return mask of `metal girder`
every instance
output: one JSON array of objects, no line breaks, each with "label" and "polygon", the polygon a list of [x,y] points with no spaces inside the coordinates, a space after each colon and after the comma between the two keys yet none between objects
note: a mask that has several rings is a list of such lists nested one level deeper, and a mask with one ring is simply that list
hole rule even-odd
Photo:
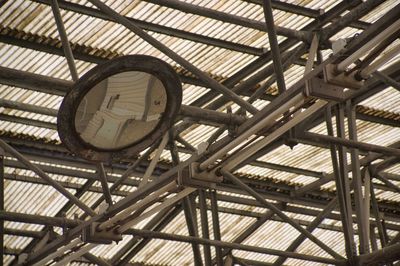
[{"label": "metal girder", "polygon": [[[181,30],[152,23],[131,18],[128,19],[135,22],[142,28],[146,30],[180,38],[209,45],[244,53],[255,55],[260,55],[264,52],[262,49],[237,43],[227,41]],[[78,4],[65,1],[59,1],[59,5],[62,9],[85,15],[98,18],[103,20],[107,20],[112,21],[112,20],[101,12],[96,9],[85,6]],[[33,0],[31,1],[46,5],[50,5],[52,0]]]},{"label": "metal girder", "polygon": [[[144,1],[159,5],[164,6],[185,12],[194,14],[210,18],[216,19],[216,20],[234,24],[254,29],[261,31],[266,31],[266,27],[264,23],[259,21],[252,20],[242,17],[237,16],[207,8],[175,0],[146,0]],[[294,38],[298,40],[305,41],[309,41],[311,34],[307,32],[295,31],[290,29],[275,25],[274,27],[278,35],[282,35],[289,38]]]},{"label": "metal girder", "polygon": [[250,246],[241,244],[215,240],[211,240],[202,238],[198,238],[189,236],[177,235],[146,230],[131,229],[127,232],[138,236],[165,239],[175,241],[179,241],[191,243],[193,242],[201,244],[210,246],[210,245],[224,248],[228,248],[248,251],[266,254],[275,255],[281,255],[293,258],[301,259],[310,261],[314,261],[331,264],[340,265],[346,265],[344,260],[324,258],[292,252],[288,252],[259,247]]}]

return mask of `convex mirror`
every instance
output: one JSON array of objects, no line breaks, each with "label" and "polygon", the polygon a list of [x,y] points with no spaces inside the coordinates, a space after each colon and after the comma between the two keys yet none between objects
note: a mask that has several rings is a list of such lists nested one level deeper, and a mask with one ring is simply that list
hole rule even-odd
[{"label": "convex mirror", "polygon": [[161,138],[172,125],[180,108],[182,96],[181,84],[177,75],[170,65],[159,59],[150,56],[140,55],[131,55],[117,58],[95,67],[79,79],[63,100],[58,116],[58,130],[60,138],[70,151],[86,159],[94,161],[108,161],[117,159],[128,158],[145,149]]}]

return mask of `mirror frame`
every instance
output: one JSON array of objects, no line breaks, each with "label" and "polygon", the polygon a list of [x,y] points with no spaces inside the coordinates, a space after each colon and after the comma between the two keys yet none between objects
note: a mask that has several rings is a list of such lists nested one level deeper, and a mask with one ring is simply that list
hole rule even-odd
[{"label": "mirror frame", "polygon": [[[59,110],[57,121],[57,127],[59,136],[64,145],[72,152],[79,156],[91,161],[99,161],[104,162],[124,159],[128,159],[149,147],[163,136],[172,126],[178,114],[182,100],[182,87],[180,79],[174,69],[167,63],[155,57],[144,55],[128,55],[109,60],[91,69],[78,80],[64,98]],[[166,108],[155,128],[147,135],[133,143],[120,149],[102,149],[94,146],[84,141],[80,136],[75,127],[75,118],[78,107],[86,94],[99,83],[111,76],[127,71],[136,71],[149,73],[159,79],[165,87],[167,98]]]}]

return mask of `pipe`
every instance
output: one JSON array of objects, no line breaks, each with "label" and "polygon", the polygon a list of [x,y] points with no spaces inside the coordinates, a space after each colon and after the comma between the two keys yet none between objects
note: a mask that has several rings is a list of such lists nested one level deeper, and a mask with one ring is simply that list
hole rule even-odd
[{"label": "pipe", "polygon": [[319,100],[303,112],[296,115],[290,120],[286,123],[265,137],[261,140],[244,149],[227,159],[224,163],[223,168],[229,171],[241,162],[258,151],[259,150],[272,142],[299,123],[303,121],[326,105],[328,103],[323,100]]},{"label": "pipe", "polygon": [[2,140],[0,140],[0,146],[6,151],[16,158],[22,163],[52,186],[59,192],[72,202],[74,203],[85,212],[91,216],[95,216],[96,214],[94,211],[81,201],[75,196],[67,190],[61,185],[50,177],[43,171],[38,167],[33,164],[21,154]]},{"label": "pipe", "polygon": [[399,19],[369,41],[359,49],[345,59],[339,63],[337,65],[337,71],[342,72],[346,70],[346,68],[378,44],[389,36],[397,31],[400,27],[400,19]]},{"label": "pipe", "polygon": [[192,243],[196,243],[204,245],[210,245],[218,247],[225,248],[240,250],[278,256],[286,256],[290,258],[293,258],[302,260],[320,262],[320,263],[338,265],[344,265],[346,264],[345,260],[338,260],[302,254],[297,252],[289,252],[278,250],[235,243],[226,242],[224,241],[212,240],[196,237],[177,235],[147,230],[129,229],[127,233],[145,238],[155,238],[183,242]]},{"label": "pipe", "polygon": [[52,2],[51,6],[55,20],[60,37],[62,42],[62,46],[69,68],[71,76],[73,81],[77,81],[79,78],[74,60],[74,57],[70,46],[65,28],[62,19],[60,12],[59,7],[57,0],[52,0]]},{"label": "pipe", "polygon": [[199,170],[204,170],[210,165],[223,156],[231,150],[239,145],[248,138],[269,125],[272,125],[281,115],[287,111],[293,106],[298,104],[302,102],[304,98],[302,94],[300,93],[276,109],[269,115],[264,118],[259,122],[244,132],[226,145],[217,151],[210,157],[199,165]]},{"label": "pipe", "polygon": [[146,197],[140,201],[129,207],[119,214],[114,216],[108,220],[104,222],[98,226],[98,230],[105,230],[110,227],[114,226],[117,222],[121,221],[128,217],[132,212],[141,208],[147,205],[148,204],[158,200],[163,194],[168,192],[176,188],[176,182],[172,182],[167,185],[161,189],[156,191],[152,194]]},{"label": "pipe", "polygon": [[361,70],[360,75],[362,78],[366,79],[374,72],[383,65],[395,57],[399,55],[400,51],[400,45],[396,45],[398,46],[393,47],[383,54],[383,55],[368,66]]}]

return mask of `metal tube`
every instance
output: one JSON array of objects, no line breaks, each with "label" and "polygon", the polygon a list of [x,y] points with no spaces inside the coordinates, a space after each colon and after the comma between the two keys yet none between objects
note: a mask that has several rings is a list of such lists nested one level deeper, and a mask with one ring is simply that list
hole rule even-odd
[{"label": "metal tube", "polygon": [[65,257],[61,260],[54,264],[51,265],[53,266],[62,266],[66,265],[73,260],[78,258],[84,254],[88,252],[96,246],[98,245],[96,244],[89,244],[85,246],[80,248],[78,251],[71,252],[68,256]]},{"label": "metal tube", "polygon": [[250,104],[226,87],[222,85],[186,60],[154,38],[144,31],[134,23],[113,10],[99,0],[87,0],[91,3],[97,7],[116,21],[129,29],[144,40],[159,50],[184,67],[202,80],[206,85],[224,95],[228,99],[234,102],[254,115],[258,110]]},{"label": "metal tube", "polygon": [[[167,207],[168,212],[162,211],[155,215],[152,219],[155,223],[148,228],[147,224],[143,229],[145,230],[160,231],[165,230],[165,227],[169,225],[181,211],[181,206],[176,206],[168,210]],[[147,238],[141,239],[133,237],[132,240],[135,239],[137,243],[126,255],[126,252],[121,255],[125,255],[122,260],[117,263],[113,262],[113,265],[118,266],[124,266],[128,265],[132,258],[133,258],[153,239]],[[159,218],[156,220],[154,219]]]},{"label": "metal tube", "polygon": [[110,227],[114,226],[117,222],[121,221],[128,217],[132,212],[137,210],[145,206],[150,203],[157,201],[163,194],[169,192],[177,187],[175,182],[172,182],[167,185],[161,189],[156,191],[138,202],[125,209],[119,214],[114,216],[108,220],[99,225],[98,228],[100,230],[105,230],[109,227]]},{"label": "metal tube", "polygon": [[[4,182],[5,182],[4,175],[4,158],[5,152],[1,147],[0,150],[0,212],[4,211],[4,187],[5,189]],[[4,219],[0,217],[0,238],[1,236],[0,243],[0,257],[3,261],[4,253]]]},{"label": "metal tube", "polygon": [[147,218],[163,209],[168,207],[185,197],[197,189],[193,188],[185,188],[185,189],[178,193],[174,196],[170,198],[169,198],[162,203],[158,205],[150,210],[142,214],[138,217],[137,218],[126,223],[117,228],[117,229],[119,233],[123,233],[134,225]]},{"label": "metal tube", "polygon": [[193,118],[197,120],[210,122],[208,121],[225,124],[239,125],[246,121],[246,117],[244,116],[221,112],[197,107],[188,105],[182,105],[180,109],[180,115],[187,117]]},{"label": "metal tube", "polygon": [[[206,239],[210,239],[209,233],[209,229],[207,211],[207,207],[205,191],[202,189],[198,190],[199,195],[199,199],[200,215],[202,234],[202,238]],[[204,261],[205,265],[211,265],[211,250],[209,245],[204,245],[203,247],[204,257]]]},{"label": "metal tube", "polygon": [[361,70],[360,74],[361,76],[362,77],[366,79],[367,78],[374,72],[383,65],[389,61],[393,58],[397,56],[400,52],[400,45],[396,45],[398,46],[393,47],[389,50],[383,53],[383,55],[368,66]]},{"label": "metal tube", "polygon": [[283,93],[286,89],[285,81],[284,77],[280,51],[277,38],[274,24],[274,20],[272,10],[271,0],[263,0],[263,6],[264,16],[267,28],[268,38],[272,55],[273,66],[275,71],[276,81],[277,79],[278,90],[279,94]]},{"label": "metal tube", "polygon": [[232,249],[248,251],[253,252],[264,254],[280,256],[286,256],[292,258],[309,261],[313,261],[327,264],[342,265],[346,264],[345,260],[341,259],[333,259],[313,256],[311,255],[307,255],[295,252],[289,252],[278,250],[260,247],[251,246],[237,243],[232,243],[223,241],[213,240],[195,237],[171,234],[165,233],[146,230],[131,229],[127,232],[136,236],[163,239],[174,241],[185,242],[189,243],[194,242],[199,244],[216,246],[219,247]]},{"label": "metal tube", "polygon": [[163,137],[160,144],[159,145],[154,156],[146,170],[146,171],[139,185],[139,188],[148,183],[149,179],[152,174],[164,149],[168,141],[168,131]]},{"label": "metal tube", "polygon": [[[336,179],[336,187],[339,199],[339,205],[342,221],[342,225],[344,229],[344,236],[346,248],[346,254],[350,264],[353,264],[356,253],[354,238],[354,233],[352,219],[352,207],[350,195],[350,190],[347,160],[347,151],[343,146],[336,147],[332,145],[330,149],[334,151],[332,161],[338,166],[334,167],[336,171],[335,175]],[[344,104],[338,104],[336,111],[336,130],[338,138],[345,138],[344,117]],[[333,135],[333,128],[330,117],[330,109],[327,109],[328,118],[327,121],[327,126],[329,131],[329,135]],[[336,148],[338,151],[338,157],[336,153]]]},{"label": "metal tube", "polygon": [[[196,210],[191,207],[190,197],[187,197],[183,199],[183,205],[185,218],[188,230],[189,235],[191,236],[198,237],[197,226],[195,222],[196,219],[197,221],[197,215],[194,214]],[[200,249],[198,244],[194,243],[192,243],[193,256],[194,262],[196,266],[202,266],[203,264]]]},{"label": "metal tube", "polygon": [[[216,19],[216,20],[234,24],[262,31],[266,31],[265,23],[260,22],[262,21],[253,20],[243,17],[227,13],[221,12],[217,10],[212,9],[175,0],[145,0],[148,2],[159,5],[168,7],[185,12]],[[272,26],[276,32],[280,35],[305,41],[309,40],[310,33],[305,31],[297,31],[282,27],[276,26],[272,22]]]},{"label": "metal tube", "polygon": [[393,245],[385,247],[381,249],[368,254],[364,254],[359,256],[357,259],[359,264],[357,265],[375,265],[382,264],[386,262],[393,262],[400,259],[400,243],[398,243]]},{"label": "metal tube", "polygon": [[329,254],[335,258],[339,259],[343,259],[343,257],[337,253],[320,240],[313,235],[304,228],[294,221],[274,205],[265,200],[263,197],[243,182],[238,178],[229,172],[221,168],[220,172],[222,175],[237,185],[242,189],[244,189],[247,193],[255,198],[259,202],[266,207],[272,211],[278,216],[285,222],[291,225],[301,233],[305,235],[312,241],[327,252]]},{"label": "metal tube", "polygon": [[377,35],[369,41],[359,49],[349,56],[344,60],[337,64],[337,69],[340,73],[341,72],[345,71],[347,67],[361,57],[371,49],[380,43],[381,41],[397,31],[400,27],[400,19],[399,19]]},{"label": "metal tube", "polygon": [[304,138],[305,139],[310,139],[315,141],[328,143],[336,145],[340,145],[345,146],[349,148],[354,148],[366,151],[379,153],[383,155],[394,156],[400,156],[400,150],[395,148],[379,146],[377,145],[367,143],[351,140],[324,135],[316,133],[309,132],[305,132],[304,135],[300,139]]},{"label": "metal tube", "polygon": [[[214,238],[216,240],[221,240],[221,236],[219,219],[218,210],[218,203],[217,194],[216,190],[214,190],[210,192],[211,206],[212,217]],[[223,260],[222,249],[218,247],[215,248],[217,266],[223,266]]]},{"label": "metal tube", "polygon": [[259,150],[272,142],[296,125],[303,121],[326,105],[328,103],[323,100],[319,100],[303,112],[296,115],[290,120],[286,123],[268,135],[261,140],[246,148],[241,150],[241,152],[234,155],[227,159],[224,163],[223,168],[229,171],[237,165],[242,161],[255,153]]},{"label": "metal tube", "polygon": [[20,102],[3,99],[0,99],[0,106],[3,107],[7,108],[20,110],[50,116],[56,117],[58,113],[58,110],[29,104],[22,103]]},{"label": "metal tube", "polygon": [[86,213],[91,216],[95,216],[96,214],[94,211],[72,194],[56,181],[54,180],[38,167],[33,164],[28,160],[21,154],[2,140],[0,140],[0,147],[1,147],[6,151],[16,158],[22,163],[34,172],[52,186],[63,195],[68,199],[74,203]]},{"label": "metal tube", "polygon": [[[355,208],[357,216],[357,225],[359,233],[359,248],[360,254],[369,253],[369,235],[368,237],[369,229],[369,216],[366,216],[367,209],[369,209],[369,202],[367,206],[364,201],[362,186],[362,180],[360,168],[359,153],[358,149],[351,149],[351,161],[352,175],[354,190],[354,194]],[[356,118],[355,111],[355,107],[350,101],[346,101],[346,108],[348,123],[348,128],[349,136],[350,140],[356,141],[358,140],[357,133]],[[365,193],[369,193],[369,190],[365,190]]]},{"label": "metal tube", "polygon": [[51,5],[53,13],[56,23],[57,27],[62,43],[62,45],[64,52],[69,68],[71,76],[73,81],[77,81],[79,78],[76,68],[73,55],[68,39],[64,25],[62,19],[60,12],[59,7],[57,0],[52,0],[52,4]]},{"label": "metal tube", "polygon": [[199,168],[202,170],[206,169],[209,165],[215,162],[215,161],[223,156],[232,149],[236,147],[248,138],[259,131],[263,128],[274,123],[277,118],[287,111],[293,106],[303,101],[304,98],[302,94],[299,94],[287,101],[287,102],[276,109],[269,115],[253,126],[244,132],[229,143],[217,151],[211,156],[206,160],[199,165]]},{"label": "metal tube", "polygon": [[399,91],[400,91],[400,83],[395,80],[387,75],[383,74],[382,72],[376,71],[371,75],[379,79],[386,84],[393,87],[394,88]]},{"label": "metal tube", "polygon": [[99,173],[99,177],[103,191],[103,195],[108,205],[111,206],[113,203],[111,194],[110,190],[108,186],[107,177],[107,175],[105,171],[103,163],[99,163],[97,166]]},{"label": "metal tube", "polygon": [[65,252],[71,249],[82,243],[83,243],[81,239],[77,238],[76,238],[68,244],[58,249],[57,251],[50,254],[43,259],[32,265],[33,266],[40,266],[44,265],[48,262],[60,256]]},{"label": "metal tube", "polygon": [[[326,217],[330,213],[334,210],[337,204],[337,199],[335,196],[335,198],[331,200],[327,206],[322,210],[306,228],[310,233],[314,231],[318,226]],[[286,251],[293,252],[303,243],[306,238],[303,234],[300,234],[289,246],[286,250]],[[279,266],[283,264],[286,261],[287,257],[281,256],[274,262],[273,266]]]}]

